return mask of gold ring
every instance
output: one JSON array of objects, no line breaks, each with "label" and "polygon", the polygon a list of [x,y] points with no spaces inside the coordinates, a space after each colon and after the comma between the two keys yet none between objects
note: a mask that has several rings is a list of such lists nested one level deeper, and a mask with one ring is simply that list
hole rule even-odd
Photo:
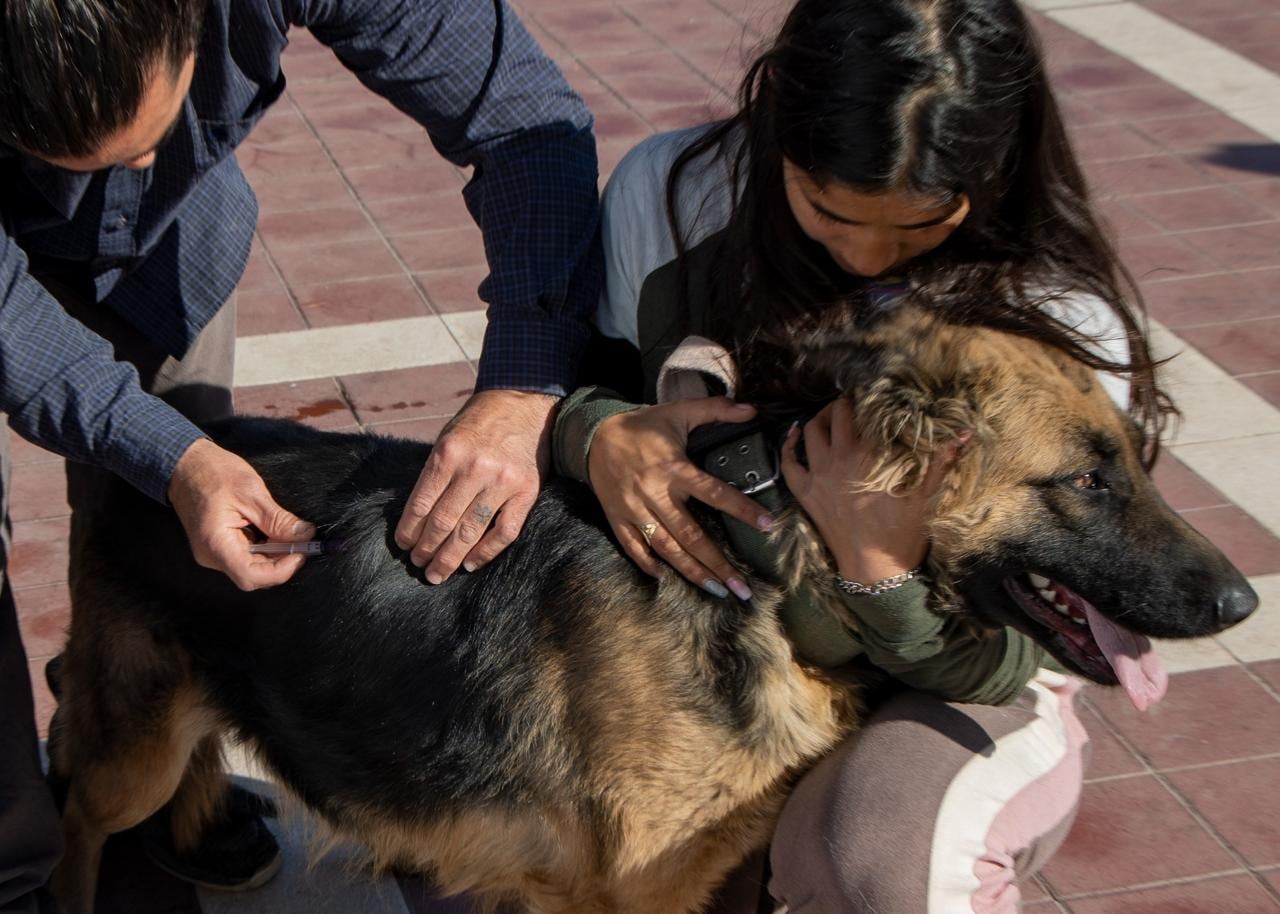
[{"label": "gold ring", "polygon": [[658,528],[657,524],[652,522],[643,525],[639,525],[639,529],[647,545],[651,545],[651,541],[652,537]]}]

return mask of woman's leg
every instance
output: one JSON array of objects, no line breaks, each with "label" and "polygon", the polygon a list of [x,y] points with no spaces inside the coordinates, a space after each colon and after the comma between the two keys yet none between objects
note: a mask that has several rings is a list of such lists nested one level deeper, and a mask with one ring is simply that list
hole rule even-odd
[{"label": "woman's leg", "polygon": [[773,840],[771,893],[789,914],[1006,914],[1020,910],[1019,881],[1035,873],[1062,842],[1074,816],[1082,782],[1085,733],[1072,708],[1078,681],[1043,670],[1013,705],[999,707],[953,704],[915,691],[899,695],[882,705],[859,732],[802,779],[784,809]]}]

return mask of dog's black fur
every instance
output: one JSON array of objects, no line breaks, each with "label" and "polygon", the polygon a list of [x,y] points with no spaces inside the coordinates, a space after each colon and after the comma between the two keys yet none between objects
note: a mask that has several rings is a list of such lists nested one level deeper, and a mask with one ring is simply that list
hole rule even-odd
[{"label": "dog's black fur", "polygon": [[[743,854],[764,842],[791,779],[851,731],[858,713],[849,684],[795,659],[775,614],[781,593],[801,580],[832,590],[821,542],[794,513],[780,534],[792,542],[788,581],[753,581],[754,601],[718,600],[672,576],[653,582],[621,555],[592,493],[574,483],[552,480],[538,500],[519,539],[486,568],[431,588],[391,537],[430,445],[365,435],[324,433],[279,420],[235,419],[209,427],[216,442],[251,462],[279,502],[343,547],[308,562],[288,584],[245,594],[219,574],[196,566],[175,515],[120,483],[89,540],[75,600],[56,770],[71,779],[69,836],[78,841],[59,883],[75,914],[96,871],[94,841],[152,811],[172,794],[189,756],[224,728],[240,733],[303,801],[336,827],[369,843],[380,863],[438,870],[448,887],[519,896],[537,911],[692,911]],[[885,472],[907,482],[923,474],[922,455],[968,428],[975,434],[939,497],[933,528],[937,610],[965,613],[978,625],[1017,625],[1081,675],[1114,684],[1110,669],[1073,650],[1013,597],[1008,582],[1032,571],[1064,583],[1137,633],[1189,637],[1218,631],[1252,612],[1257,599],[1237,570],[1162,502],[1140,465],[1138,443],[1087,370],[1030,342],[906,315],[877,337],[860,330],[855,344],[875,356],[850,358],[827,338],[818,345],[823,389],[855,399],[866,434],[886,448]],[[102,785],[162,770],[173,784],[121,810]]]}]

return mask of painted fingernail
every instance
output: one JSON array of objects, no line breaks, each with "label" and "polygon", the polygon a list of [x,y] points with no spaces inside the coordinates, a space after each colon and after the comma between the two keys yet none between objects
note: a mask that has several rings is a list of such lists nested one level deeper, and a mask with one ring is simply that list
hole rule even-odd
[{"label": "painted fingernail", "polygon": [[763,531],[769,531],[773,528],[775,521],[771,515],[763,514],[758,518],[757,523],[758,527]]},{"label": "painted fingernail", "polygon": [[729,592],[724,585],[717,581],[713,580],[706,580],[703,585],[704,589],[716,597],[723,599],[729,597]]},{"label": "painted fingernail", "polygon": [[746,583],[741,578],[730,578],[727,583],[730,590],[742,601],[748,601],[753,597],[752,592]]},{"label": "painted fingernail", "polygon": [[465,561],[463,565],[464,570],[469,573],[474,573],[478,566],[475,562],[469,561]]},{"label": "painted fingernail", "polygon": [[426,578],[427,582],[433,585],[437,585],[442,582],[443,578],[439,572],[433,571],[427,573]]}]

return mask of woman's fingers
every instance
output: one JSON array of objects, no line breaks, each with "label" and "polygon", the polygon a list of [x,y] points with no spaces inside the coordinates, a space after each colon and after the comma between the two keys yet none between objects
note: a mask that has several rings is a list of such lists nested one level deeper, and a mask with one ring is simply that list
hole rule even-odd
[{"label": "woman's fingers", "polygon": [[651,549],[679,572],[686,579],[718,597],[727,597],[731,591],[741,599],[750,599],[751,593],[745,582],[725,557],[719,546],[710,539],[701,525],[683,505],[668,501],[666,505],[651,505],[658,526],[649,539]]},{"label": "woman's fingers", "polygon": [[678,493],[686,498],[690,496],[705,504],[733,517],[756,530],[769,531],[775,520],[756,500],[729,484],[699,469],[690,463],[681,468],[681,484]]},{"label": "woman's fingers", "polygon": [[625,553],[648,575],[655,578],[659,577],[662,563],[655,558],[639,527],[627,520],[615,523],[611,522],[611,526],[617,538]]},{"label": "woman's fingers", "polygon": [[798,422],[791,426],[786,435],[782,445],[780,467],[784,480],[791,491],[799,497],[803,495],[808,485],[808,470],[799,462],[797,450],[800,439],[800,427]]}]

